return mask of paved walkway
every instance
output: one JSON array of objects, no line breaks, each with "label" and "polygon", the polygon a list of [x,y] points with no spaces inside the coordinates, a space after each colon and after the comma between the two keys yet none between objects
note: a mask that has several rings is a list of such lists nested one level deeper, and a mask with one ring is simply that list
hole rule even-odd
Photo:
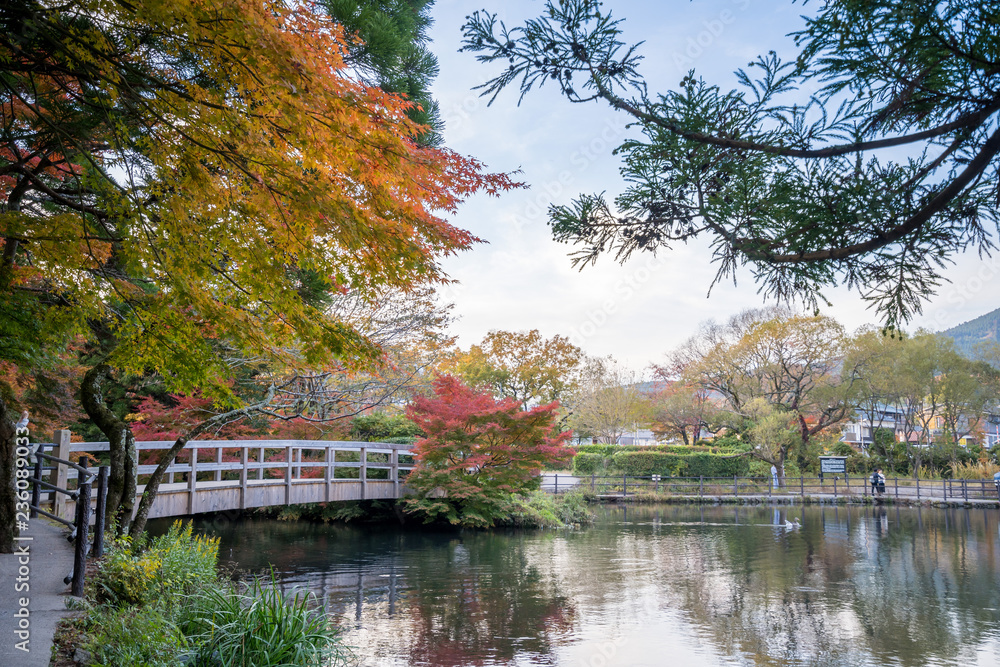
[{"label": "paved walkway", "polygon": [[[30,520],[29,529],[21,534],[32,539],[19,542],[28,547],[28,572],[25,577],[21,568],[26,557],[15,554],[0,554],[0,664],[4,667],[48,667],[50,660],[52,643],[57,621],[67,614],[66,601],[69,596],[69,585],[63,583],[63,579],[73,571],[73,546],[66,538],[66,529],[41,517]],[[28,625],[26,643],[24,635],[19,636],[19,625],[24,623],[25,613]],[[27,598],[27,607],[21,607],[21,598]],[[17,590],[25,584],[29,590]]]}]

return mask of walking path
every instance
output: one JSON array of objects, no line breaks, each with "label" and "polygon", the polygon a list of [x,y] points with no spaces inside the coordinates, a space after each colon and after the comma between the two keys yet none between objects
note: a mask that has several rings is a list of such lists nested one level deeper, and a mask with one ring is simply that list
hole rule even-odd
[{"label": "walking path", "polygon": [[0,664],[4,667],[47,667],[50,662],[54,634],[57,622],[69,613],[65,606],[69,594],[69,585],[63,583],[63,578],[70,574],[73,568],[73,546],[66,538],[66,529],[38,516],[30,520],[28,531],[22,531],[22,537],[31,537],[19,542],[15,549],[27,545],[28,554],[0,554]]}]

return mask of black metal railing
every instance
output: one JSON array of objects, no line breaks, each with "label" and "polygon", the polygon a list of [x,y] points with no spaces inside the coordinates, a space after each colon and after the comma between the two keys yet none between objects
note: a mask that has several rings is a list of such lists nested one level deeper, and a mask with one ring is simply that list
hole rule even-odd
[{"label": "black metal railing", "polygon": [[[83,596],[87,554],[89,550],[93,557],[103,556],[104,542],[105,509],[109,468],[104,466],[95,471],[88,468],[85,459],[78,464],[44,452],[44,447],[54,445],[41,443],[35,453],[34,475],[28,479],[32,486],[30,509],[32,518],[40,514],[67,526],[71,531],[69,539],[75,543],[73,572],[64,578],[64,583],[71,584],[71,594],[78,597]],[[69,489],[45,479],[46,473],[53,474],[59,465],[77,470],[77,489]],[[76,501],[76,512],[72,521],[55,513],[55,494],[62,494]],[[89,533],[92,486],[95,476],[98,482],[93,549],[90,548]],[[51,512],[41,506],[43,489],[51,493],[53,507]],[[48,467],[44,465],[46,461],[56,465]]]},{"label": "black metal railing", "polygon": [[992,480],[964,480],[960,479],[926,480],[896,477],[888,478],[884,485],[873,485],[868,477],[828,474],[821,477],[787,477],[776,482],[773,477],[674,477],[655,475],[642,476],[624,475],[578,475],[552,474],[545,477],[542,484],[542,490],[557,493],[580,489],[599,495],[627,497],[645,493],[682,496],[737,497],[741,496],[783,498],[798,496],[845,498],[855,497],[876,498],[888,497],[898,500],[998,500],[1000,490]]}]

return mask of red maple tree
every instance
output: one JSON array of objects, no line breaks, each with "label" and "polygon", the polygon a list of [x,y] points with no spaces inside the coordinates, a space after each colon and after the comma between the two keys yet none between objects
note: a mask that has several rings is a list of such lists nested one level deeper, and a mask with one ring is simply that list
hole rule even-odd
[{"label": "red maple tree", "polygon": [[407,484],[417,495],[406,501],[408,511],[422,514],[427,521],[445,519],[454,524],[489,526],[504,516],[511,496],[524,494],[539,487],[539,471],[548,463],[568,459],[574,451],[565,445],[572,433],[558,431],[556,427],[558,402],[522,411],[520,402],[512,399],[497,400],[487,393],[478,393],[451,376],[445,375],[433,380],[433,396],[416,396],[407,410],[407,416],[428,435],[415,444],[416,466],[407,479]]}]

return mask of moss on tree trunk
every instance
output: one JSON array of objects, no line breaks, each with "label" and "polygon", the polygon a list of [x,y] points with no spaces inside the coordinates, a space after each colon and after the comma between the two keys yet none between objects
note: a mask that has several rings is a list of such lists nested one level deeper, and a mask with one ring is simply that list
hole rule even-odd
[{"label": "moss on tree trunk", "polygon": [[84,377],[81,388],[81,402],[89,417],[107,437],[110,444],[110,466],[106,510],[108,517],[113,517],[119,534],[123,534],[131,518],[134,507],[137,483],[137,454],[134,436],[128,424],[114,413],[107,405],[104,395],[104,383],[110,378],[110,367],[101,362],[89,370]]}]

